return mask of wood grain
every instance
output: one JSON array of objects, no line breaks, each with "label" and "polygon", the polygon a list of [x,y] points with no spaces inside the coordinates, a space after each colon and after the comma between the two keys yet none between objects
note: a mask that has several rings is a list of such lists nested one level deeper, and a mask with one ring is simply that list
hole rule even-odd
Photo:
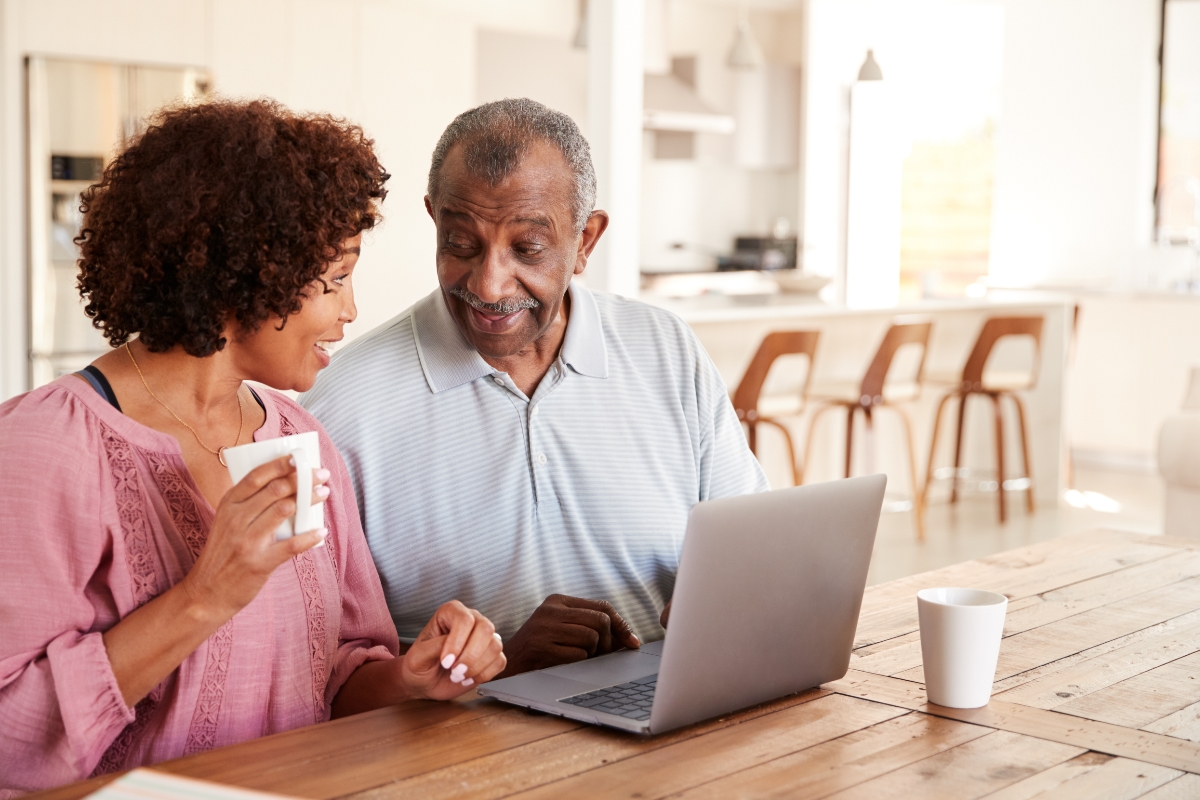
[{"label": "wood grain", "polygon": [[987,706],[977,709],[951,709],[924,702],[924,688],[909,681],[853,671],[841,681],[828,684],[824,687],[845,694],[996,729],[1019,733],[1053,742],[1073,745],[1103,753],[1200,774],[1200,744],[1176,738],[1003,701],[993,698]]},{"label": "wood grain", "polygon": [[987,796],[987,800],[1030,800],[1034,798],[1047,798],[1055,796],[1055,790],[1077,777],[1093,771],[1114,759],[1108,755],[1089,751],[1015,783]]},{"label": "wood grain", "polygon": [[882,584],[867,590],[855,642],[855,649],[917,631],[915,594],[919,589],[941,586],[967,586],[1001,592],[1012,601],[1035,595],[1167,557],[1174,553],[1171,549],[1149,544],[1131,544],[1128,535],[1105,533],[1066,537]]},{"label": "wood grain", "polygon": [[[1155,635],[1049,674],[998,695],[1001,700],[1048,709],[1062,706],[1075,699],[1084,697],[1196,652],[1200,649],[1200,619],[1192,624],[1163,629]],[[1173,711],[1188,703],[1184,700]]]},{"label": "wood grain", "polygon": [[835,739],[749,769],[731,774],[682,793],[679,797],[691,800],[730,798],[758,798],[789,797],[820,798],[897,770],[969,741],[992,733],[989,729],[915,713],[905,715]]},{"label": "wood grain", "polygon": [[1200,701],[1142,727],[1143,730],[1200,742]]},{"label": "wood grain", "polygon": [[[715,797],[1024,798],[1200,798],[1200,544],[1108,531],[1054,540],[870,588],[864,600],[850,673],[829,685],[657,737],[641,737],[534,713],[478,698],[446,703],[412,703],[163,763],[157,769],[256,789],[319,799],[394,800],[402,797],[487,799],[505,797]],[[924,689],[915,598],[917,589],[948,584],[1001,591],[1011,598],[992,701],[982,709],[948,709],[928,704]],[[29,796],[38,800],[77,800],[110,777]]]},{"label": "wood grain", "polygon": [[1200,653],[1195,653],[1144,671],[1099,690],[1057,706],[1057,711],[1124,726],[1143,728],[1196,703],[1200,703]]},{"label": "wood grain", "polygon": [[[1006,638],[1127,599],[1150,594],[1137,602],[1154,603],[1157,596],[1166,587],[1187,579],[1200,577],[1200,552],[1188,551],[1137,565],[1035,596],[1010,601],[1005,623]],[[919,631],[912,632],[856,651],[852,668],[884,675],[896,675],[919,666],[921,662]]]},{"label": "wood grain", "polygon": [[909,800],[916,797],[925,800],[972,800],[987,795],[1081,754],[1082,748],[1042,741],[1034,738],[1004,731],[995,732],[830,796],[839,800]]},{"label": "wood grain", "polygon": [[1144,800],[1195,800],[1200,797],[1200,775],[1186,774],[1142,796]]},{"label": "wood grain", "polygon": [[610,764],[566,779],[545,784],[515,795],[520,798],[594,797],[599,798],[657,798],[672,794],[807,748],[899,715],[899,710],[883,705],[834,695],[699,737]]},{"label": "wood grain", "polygon": [[1184,774],[1180,771],[1123,758],[1115,758],[1097,769],[1076,777],[1057,788],[1049,795],[1057,800],[1131,800],[1168,783]]},{"label": "wood grain", "polygon": [[825,697],[832,693],[825,690],[815,689],[758,706],[748,710],[654,737],[636,736],[601,727],[587,726],[562,734],[426,772],[411,778],[386,784],[372,790],[356,793],[356,800],[383,800],[400,797],[496,798],[505,796],[703,735]]}]

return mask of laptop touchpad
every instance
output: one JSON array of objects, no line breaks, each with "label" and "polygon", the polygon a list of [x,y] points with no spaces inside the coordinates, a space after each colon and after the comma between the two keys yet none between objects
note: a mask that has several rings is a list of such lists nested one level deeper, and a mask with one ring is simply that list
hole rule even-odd
[{"label": "laptop touchpad", "polygon": [[608,655],[543,670],[545,673],[594,684],[597,688],[619,684],[657,673],[661,663],[661,657],[634,650],[622,650]]}]

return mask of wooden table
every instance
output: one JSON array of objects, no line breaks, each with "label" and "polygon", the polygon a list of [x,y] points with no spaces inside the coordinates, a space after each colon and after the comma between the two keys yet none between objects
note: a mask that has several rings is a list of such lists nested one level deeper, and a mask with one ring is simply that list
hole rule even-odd
[{"label": "wooden table", "polygon": [[[1101,531],[1059,539],[871,587],[864,602],[850,673],[839,682],[665,735],[645,739],[478,699],[444,704],[420,703],[368,713],[158,765],[158,770],[304,797],[385,800],[404,797],[726,797],[1001,798],[1200,798],[1200,543]],[[966,711],[932,706],[925,701],[915,603],[916,590],[943,584],[999,590],[1011,598],[993,698],[986,708]],[[38,795],[47,798],[78,798],[103,781],[88,781]]]}]

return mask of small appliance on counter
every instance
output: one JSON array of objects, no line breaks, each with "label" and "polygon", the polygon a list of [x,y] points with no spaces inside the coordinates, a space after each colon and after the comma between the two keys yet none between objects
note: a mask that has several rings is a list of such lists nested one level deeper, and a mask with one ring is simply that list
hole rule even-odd
[{"label": "small appliance on counter", "polygon": [[798,240],[795,236],[779,238],[772,236],[740,236],[735,238],[734,252],[730,255],[718,256],[718,271],[737,271],[746,270],[769,271],[789,269],[795,269],[797,265]]}]

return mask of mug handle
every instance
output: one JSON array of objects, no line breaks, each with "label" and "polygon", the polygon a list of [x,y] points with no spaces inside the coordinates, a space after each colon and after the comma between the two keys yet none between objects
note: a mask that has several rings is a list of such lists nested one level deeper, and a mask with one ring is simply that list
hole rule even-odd
[{"label": "mug handle", "polygon": [[297,480],[296,511],[293,523],[293,534],[298,535],[313,530],[311,507],[313,471],[306,451],[302,449],[296,449],[291,453],[295,463]]}]

